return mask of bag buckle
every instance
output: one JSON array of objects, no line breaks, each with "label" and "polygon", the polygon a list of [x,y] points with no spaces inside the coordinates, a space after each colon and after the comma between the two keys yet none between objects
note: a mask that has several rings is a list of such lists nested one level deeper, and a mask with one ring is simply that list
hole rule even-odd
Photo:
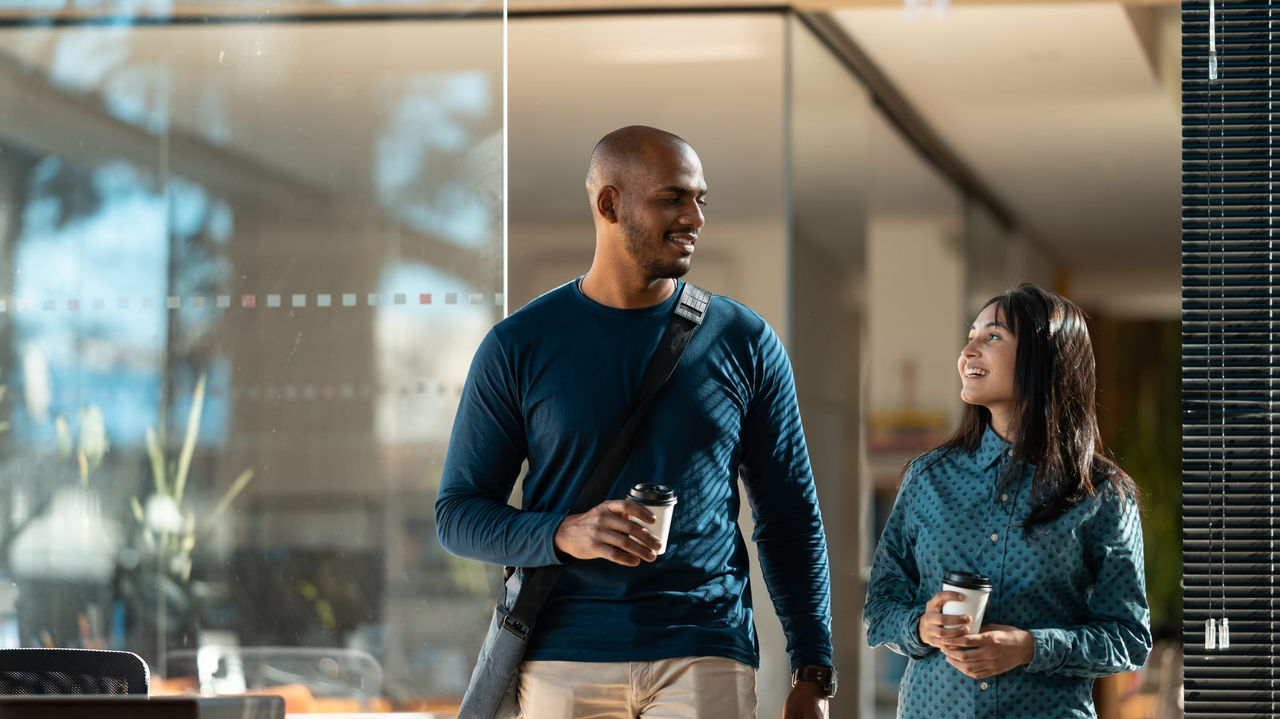
[{"label": "bag buckle", "polygon": [[522,641],[526,641],[531,629],[509,614],[505,614],[502,621],[502,628],[513,634]]},{"label": "bag buckle", "polygon": [[684,318],[696,325],[701,324],[710,300],[710,293],[696,286],[687,283],[678,299],[675,314]]}]

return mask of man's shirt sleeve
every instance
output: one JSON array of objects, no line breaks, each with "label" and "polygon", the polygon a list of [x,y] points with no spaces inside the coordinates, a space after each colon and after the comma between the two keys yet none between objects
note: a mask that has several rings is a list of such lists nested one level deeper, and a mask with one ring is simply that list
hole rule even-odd
[{"label": "man's shirt sleeve", "polygon": [[864,610],[864,622],[869,644],[873,646],[885,645],[893,651],[919,660],[938,650],[921,642],[918,632],[918,623],[926,607],[917,597],[919,576],[912,550],[913,544],[907,528],[907,497],[911,484],[912,467],[908,470],[881,535],[874,554]]},{"label": "man's shirt sleeve", "polygon": [[435,507],[438,537],[444,547],[455,555],[501,565],[527,567],[561,563],[554,550],[554,534],[565,515],[558,513],[520,511],[507,503],[527,452],[523,415],[515,374],[496,329],[490,331],[476,352],[461,397],[446,456]]},{"label": "man's shirt sleeve", "polygon": [[781,621],[792,666],[832,664],[829,567],[825,535],[798,409],[792,371],[784,349],[776,334],[766,325],[754,364],[755,392],[743,423],[743,456],[740,470],[751,504],[755,526],[753,540],[757,543],[760,565],[776,612]]},{"label": "man's shirt sleeve", "polygon": [[1079,625],[1054,628],[1028,629],[1034,638],[1034,658],[1025,671],[1088,677],[1098,677],[1136,669],[1144,663],[1152,646],[1149,624],[1149,609],[1146,599],[1142,531],[1136,502],[1108,488],[1100,492],[1098,511],[1085,528],[1084,541],[1087,561],[1096,578],[1087,606],[1087,622]]}]

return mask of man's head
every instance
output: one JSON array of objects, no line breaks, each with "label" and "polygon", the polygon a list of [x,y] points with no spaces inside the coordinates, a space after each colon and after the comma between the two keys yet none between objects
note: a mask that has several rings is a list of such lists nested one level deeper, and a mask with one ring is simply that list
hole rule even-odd
[{"label": "man's head", "polygon": [[682,276],[688,271],[698,234],[705,221],[702,211],[707,191],[700,160],[690,145],[676,135],[647,126],[629,126],[611,132],[598,142],[592,154],[586,180],[586,185],[597,230],[597,261],[628,264],[627,270],[637,270],[648,281]]}]

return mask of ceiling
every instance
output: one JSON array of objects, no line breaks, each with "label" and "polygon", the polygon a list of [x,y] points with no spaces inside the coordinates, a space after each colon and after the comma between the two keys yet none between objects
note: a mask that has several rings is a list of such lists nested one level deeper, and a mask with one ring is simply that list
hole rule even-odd
[{"label": "ceiling", "polygon": [[1068,271],[1068,288],[1079,300],[1127,314],[1178,315],[1180,283],[1180,131],[1178,103],[1160,72],[1170,66],[1161,50],[1159,24],[1144,21],[1162,8],[1144,8],[1136,14],[1119,3],[954,5],[942,16],[929,11],[909,13],[902,7],[842,8],[831,13],[840,26],[871,59],[939,137],[1006,207],[1023,230]]},{"label": "ceiling", "polygon": [[[944,13],[907,11],[903,5],[876,0],[874,4],[826,2],[823,8],[947,148],[1008,212],[1020,233],[1057,263],[1068,293],[1087,306],[1120,315],[1177,317],[1180,309],[1180,175],[1177,83],[1177,6],[1130,7],[1112,2],[954,4]],[[778,100],[770,67],[787,48],[783,39],[747,17],[711,14],[516,18],[509,31],[511,130],[511,203],[513,222],[585,220],[579,189],[586,148],[600,135],[627,119],[674,128],[697,145],[715,189],[717,213],[726,201],[751,207],[774,207],[762,193],[778,190],[752,177],[752,158],[741,150],[773,141],[779,128],[769,109]],[[557,187],[573,187],[571,201],[548,200]],[[876,183],[902,184],[879,175]]]}]

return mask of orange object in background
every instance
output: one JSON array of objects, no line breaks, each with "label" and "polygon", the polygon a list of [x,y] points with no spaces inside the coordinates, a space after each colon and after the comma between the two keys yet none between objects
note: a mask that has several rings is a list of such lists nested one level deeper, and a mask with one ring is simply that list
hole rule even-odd
[{"label": "orange object in background", "polygon": [[273,695],[283,697],[285,704],[285,714],[306,713],[315,713],[319,711],[316,700],[310,689],[303,684],[289,684],[276,686],[264,689],[250,690],[244,693],[252,695]]},{"label": "orange object in background", "polygon": [[393,709],[396,711],[411,712],[438,713],[448,715],[456,714],[460,709],[461,697],[425,697],[407,701],[402,701]]},{"label": "orange object in background", "polygon": [[199,694],[199,687],[196,678],[192,676],[185,676],[168,679],[152,673],[150,680],[149,695],[158,696],[184,694]]},{"label": "orange object in background", "polygon": [[[245,695],[265,695],[282,697],[285,703],[285,714],[334,713],[388,713],[394,709],[390,701],[382,697],[374,697],[367,700],[367,705],[362,706],[361,702],[354,698],[317,698],[307,686],[300,684],[287,684],[245,691]],[[199,694],[198,687],[193,677],[182,677],[171,679],[153,676],[149,693],[153,696]]]}]

